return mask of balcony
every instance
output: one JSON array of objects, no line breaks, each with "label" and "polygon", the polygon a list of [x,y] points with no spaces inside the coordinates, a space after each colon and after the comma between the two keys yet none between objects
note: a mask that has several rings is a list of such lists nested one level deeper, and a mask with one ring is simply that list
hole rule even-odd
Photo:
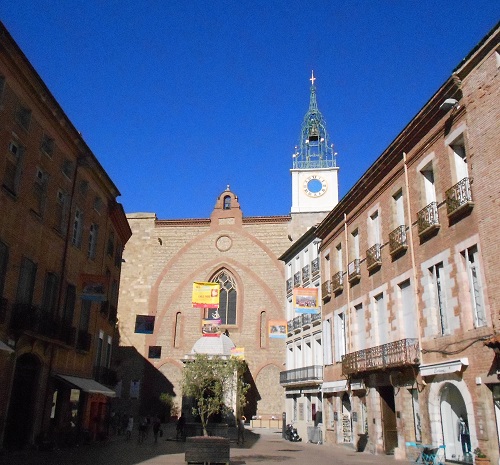
[{"label": "balcony", "polygon": [[397,341],[366,349],[348,354],[342,357],[342,374],[347,376],[359,373],[396,367],[415,365],[419,364],[419,348],[418,339],[404,339]]},{"label": "balcony", "polygon": [[311,261],[311,269],[312,275],[313,277],[318,275],[320,271],[320,264],[319,257],[318,257]]},{"label": "balcony", "polygon": [[93,375],[94,380],[106,386],[113,387],[118,383],[118,377],[116,371],[106,367],[102,366],[94,366]]},{"label": "balcony", "polygon": [[472,200],[472,195],[470,186],[471,180],[468,177],[464,178],[445,192],[446,197],[447,215],[451,220],[466,214],[472,210],[474,203]]},{"label": "balcony", "polygon": [[311,326],[317,324],[316,322],[321,322],[321,313],[315,313],[313,314],[303,314],[299,315],[292,319],[287,322],[287,326],[288,334]]},{"label": "balcony", "polygon": [[300,287],[301,283],[301,272],[299,271],[300,272],[296,272],[293,277],[293,284],[295,288],[298,287]]},{"label": "balcony", "polygon": [[378,268],[382,265],[381,248],[381,244],[375,244],[366,251],[366,255],[367,267],[368,271],[373,271]]},{"label": "balcony", "polygon": [[71,346],[75,344],[76,334],[76,329],[69,323],[58,317],[35,306],[27,304],[13,304],[12,313],[10,321],[10,329],[19,335],[24,332],[28,331],[40,336],[58,341],[64,344]]},{"label": "balcony", "polygon": [[389,234],[389,251],[392,257],[396,256],[406,250],[408,246],[407,242],[406,227],[405,225],[400,225]]},{"label": "balcony", "polygon": [[92,338],[91,334],[86,331],[80,330],[79,330],[77,335],[76,348],[77,350],[81,350],[87,352],[89,352],[91,347],[91,342]]},{"label": "balcony", "polygon": [[318,313],[309,315],[311,316],[311,322],[314,325],[315,322],[321,322],[322,320],[322,316],[320,312]]},{"label": "balcony", "polygon": [[329,300],[331,297],[331,283],[328,279],[327,281],[323,282],[321,287],[322,295],[322,300],[325,301]]},{"label": "balcony", "polygon": [[343,290],[343,280],[344,280],[342,271],[340,271],[332,275],[331,283],[332,291],[334,294],[338,294],[342,292]]},{"label": "balcony", "polygon": [[291,294],[293,289],[292,280],[292,278],[290,278],[286,280],[286,292],[287,294]]},{"label": "balcony", "polygon": [[348,280],[350,284],[353,284],[359,281],[361,277],[360,259],[355,259],[349,263],[348,268]]},{"label": "balcony", "polygon": [[420,237],[424,237],[429,235],[435,232],[440,228],[438,210],[437,202],[431,202],[431,203],[418,212],[417,215],[418,233]]},{"label": "balcony", "polygon": [[309,366],[280,372],[280,385],[299,384],[304,384],[313,382],[318,383],[322,381],[323,377],[323,366],[319,365]]},{"label": "balcony", "polygon": [[305,265],[302,269],[302,281],[304,284],[310,281],[310,269],[309,265]]}]

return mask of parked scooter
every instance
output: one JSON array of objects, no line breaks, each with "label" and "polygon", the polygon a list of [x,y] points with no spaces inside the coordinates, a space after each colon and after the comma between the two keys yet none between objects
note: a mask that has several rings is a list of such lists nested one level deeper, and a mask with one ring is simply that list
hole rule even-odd
[{"label": "parked scooter", "polygon": [[288,424],[286,427],[285,434],[285,439],[290,441],[293,442],[298,442],[302,441],[302,438],[298,435],[296,427],[295,429],[292,424]]}]

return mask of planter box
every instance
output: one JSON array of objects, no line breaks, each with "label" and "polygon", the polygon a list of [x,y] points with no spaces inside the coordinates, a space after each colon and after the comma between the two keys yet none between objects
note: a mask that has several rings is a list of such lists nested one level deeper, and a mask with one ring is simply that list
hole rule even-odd
[{"label": "planter box", "polygon": [[185,456],[185,463],[224,463],[229,465],[230,459],[230,442],[228,438],[209,436],[186,437]]}]

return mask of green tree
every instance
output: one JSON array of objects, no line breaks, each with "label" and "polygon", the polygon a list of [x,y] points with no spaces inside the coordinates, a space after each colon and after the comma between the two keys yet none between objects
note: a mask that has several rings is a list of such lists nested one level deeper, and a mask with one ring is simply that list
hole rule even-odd
[{"label": "green tree", "polygon": [[247,367],[245,362],[234,358],[229,359],[203,354],[197,354],[193,360],[187,362],[183,371],[182,387],[184,396],[193,398],[195,402],[193,409],[193,415],[199,415],[201,422],[204,436],[208,436],[207,427],[210,416],[222,412],[227,403],[235,400],[238,412],[246,403],[245,397],[249,386],[245,385],[242,376]]}]

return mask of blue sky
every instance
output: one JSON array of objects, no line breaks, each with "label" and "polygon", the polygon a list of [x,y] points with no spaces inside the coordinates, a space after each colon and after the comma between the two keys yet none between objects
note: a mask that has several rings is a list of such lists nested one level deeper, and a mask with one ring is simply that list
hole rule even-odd
[{"label": "blue sky", "polygon": [[291,162],[309,100],[311,69],[316,77],[318,105],[326,120],[328,132],[338,154],[340,197],[344,195],[440,86],[458,64],[500,19],[500,2],[492,0],[329,0],[250,0],[139,0],[61,0],[4,0],[0,5],[0,18],[120,190],[125,212],[155,212],[160,219],[209,217],[218,195],[229,185],[238,196],[244,216],[289,214],[291,203]]}]

